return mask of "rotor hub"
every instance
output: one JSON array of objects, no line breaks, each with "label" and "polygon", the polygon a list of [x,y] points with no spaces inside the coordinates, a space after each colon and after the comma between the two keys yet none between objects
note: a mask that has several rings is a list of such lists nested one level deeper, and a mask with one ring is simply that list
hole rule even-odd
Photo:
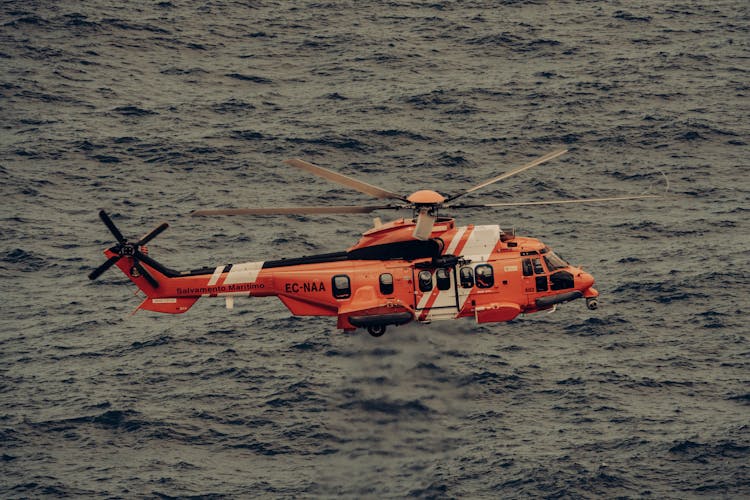
[{"label": "rotor hub", "polygon": [[134,256],[136,252],[136,248],[134,244],[129,243],[125,243],[120,246],[120,248],[118,254],[121,256],[125,256],[130,257]]},{"label": "rotor hub", "polygon": [[437,205],[441,204],[445,202],[446,198],[437,192],[432,190],[420,190],[410,195],[406,200],[416,205]]}]

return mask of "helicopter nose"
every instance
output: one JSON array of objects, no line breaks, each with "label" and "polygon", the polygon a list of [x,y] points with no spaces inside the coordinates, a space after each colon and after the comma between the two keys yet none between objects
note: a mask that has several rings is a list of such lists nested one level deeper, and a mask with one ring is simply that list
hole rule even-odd
[{"label": "helicopter nose", "polygon": [[588,273],[583,271],[579,271],[576,276],[576,280],[577,284],[576,288],[580,289],[581,291],[585,291],[593,286],[595,281],[593,276]]}]

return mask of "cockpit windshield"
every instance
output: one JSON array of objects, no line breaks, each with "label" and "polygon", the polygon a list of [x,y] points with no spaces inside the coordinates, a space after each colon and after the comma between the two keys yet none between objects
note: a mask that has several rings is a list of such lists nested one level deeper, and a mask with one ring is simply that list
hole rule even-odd
[{"label": "cockpit windshield", "polygon": [[544,255],[544,259],[548,269],[550,272],[568,267],[569,264],[550,249],[546,248],[547,252]]}]

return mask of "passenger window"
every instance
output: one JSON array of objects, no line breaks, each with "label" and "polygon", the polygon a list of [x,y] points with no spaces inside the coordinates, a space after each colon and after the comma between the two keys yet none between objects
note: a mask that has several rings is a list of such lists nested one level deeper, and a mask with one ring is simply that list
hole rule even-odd
[{"label": "passenger window", "polygon": [[460,278],[461,287],[466,288],[472,288],[474,285],[474,275],[473,271],[471,267],[462,267],[459,272]]},{"label": "passenger window", "polygon": [[544,274],[545,271],[543,267],[539,258],[534,258],[533,260],[532,258],[534,273],[537,274]]},{"label": "passenger window", "polygon": [[380,274],[379,280],[380,290],[381,294],[386,295],[390,295],[394,292],[393,278],[392,274],[388,273]]},{"label": "passenger window", "polygon": [[351,294],[350,278],[346,275],[335,275],[332,279],[332,291],[334,298],[338,299],[342,299],[349,298]]},{"label": "passenger window", "polygon": [[547,281],[547,277],[543,275],[542,276],[538,276],[535,278],[536,284],[536,291],[538,292],[547,291],[548,287]]},{"label": "passenger window", "polygon": [[432,275],[428,270],[423,270],[418,274],[418,278],[419,286],[420,291],[425,292],[431,291],[433,287],[432,280]]},{"label": "passenger window", "polygon": [[436,285],[439,290],[449,290],[451,287],[450,273],[448,269],[441,268],[437,270],[435,274],[436,278]]},{"label": "passenger window", "polygon": [[492,266],[485,264],[479,265],[475,268],[476,283],[477,287],[482,288],[491,288],[494,284],[494,275]]},{"label": "passenger window", "polygon": [[531,262],[531,259],[526,258],[528,259],[523,259],[522,266],[523,272],[523,276],[532,276],[533,274],[533,270]]}]

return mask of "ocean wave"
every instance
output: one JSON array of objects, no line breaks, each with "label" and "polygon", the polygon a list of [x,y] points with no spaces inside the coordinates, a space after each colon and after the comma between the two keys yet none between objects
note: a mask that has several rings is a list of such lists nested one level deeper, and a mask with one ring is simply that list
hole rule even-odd
[{"label": "ocean wave", "polygon": [[[0,334],[1,497],[420,497],[747,497],[747,355],[747,187],[744,181],[747,140],[744,3],[736,1],[672,6],[507,0],[496,2],[358,2],[353,10],[338,3],[230,2],[78,3],[9,0],[0,19],[4,132],[0,147],[0,182],[3,198],[1,268],[3,327]],[[601,309],[589,312],[582,303],[500,324],[476,324],[474,318],[392,328],[379,340],[362,332],[338,335],[335,318],[293,317],[276,298],[240,300],[227,312],[220,300],[200,300],[186,315],[129,314],[143,298],[130,296],[128,278],[111,271],[94,283],[86,279],[114,239],[95,214],[103,207],[130,238],[166,220],[172,229],[149,250],[171,267],[185,269],[342,250],[372,226],[370,215],[190,218],[196,208],[370,203],[361,193],[294,170],[282,161],[297,156],[402,194],[426,187],[453,194],[561,146],[570,149],[565,158],[536,167],[478,193],[474,200],[533,200],[663,192],[663,170],[677,196],[612,204],[474,211],[457,215],[457,225],[513,224],[559,248],[597,277]]]}]

